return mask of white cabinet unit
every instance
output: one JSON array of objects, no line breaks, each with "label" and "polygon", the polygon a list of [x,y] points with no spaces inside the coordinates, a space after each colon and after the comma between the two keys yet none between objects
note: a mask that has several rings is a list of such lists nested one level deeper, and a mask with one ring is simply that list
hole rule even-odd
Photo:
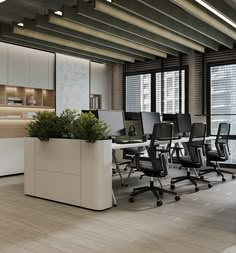
[{"label": "white cabinet unit", "polygon": [[24,138],[1,138],[0,141],[0,157],[1,161],[0,172],[0,176],[10,175],[14,174],[23,173],[24,171]]},{"label": "white cabinet unit", "polygon": [[54,90],[55,88],[55,54],[51,53],[48,53],[49,72],[48,85],[48,89],[50,90]]},{"label": "white cabinet unit", "polygon": [[54,90],[55,74],[55,55],[52,53],[23,47],[4,43],[0,43],[0,84],[8,85],[13,86],[34,88],[41,89],[47,89]]},{"label": "white cabinet unit", "polygon": [[88,143],[82,140],[64,139],[51,139],[47,142],[43,142],[36,138],[25,138],[25,186],[24,190],[25,194],[74,205],[94,210],[104,210],[112,207],[112,176],[111,172],[112,164],[112,152],[111,140],[100,140],[93,143]]},{"label": "white cabinet unit", "polygon": [[49,73],[49,68],[48,53],[46,52],[41,51],[37,50],[29,49],[30,56],[29,58],[30,62],[29,67],[30,65],[30,69],[29,74],[30,74],[29,79],[29,87],[35,88],[36,87],[42,89],[48,89]]},{"label": "white cabinet unit", "polygon": [[13,45],[8,45],[8,85],[11,85],[23,87],[29,87],[29,68],[30,70],[29,61],[29,49],[27,48],[17,46]]},{"label": "white cabinet unit", "polygon": [[3,84],[7,84],[7,44],[3,43],[0,43],[0,83]]}]

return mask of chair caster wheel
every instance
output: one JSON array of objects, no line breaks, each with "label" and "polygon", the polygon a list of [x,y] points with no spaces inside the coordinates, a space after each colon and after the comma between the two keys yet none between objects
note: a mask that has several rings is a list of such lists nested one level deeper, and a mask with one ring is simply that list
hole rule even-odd
[{"label": "chair caster wheel", "polygon": [[128,187],[128,184],[125,184],[125,187]]},{"label": "chair caster wheel", "polygon": [[159,195],[161,196],[165,193],[163,191],[159,191]]},{"label": "chair caster wheel", "polygon": [[116,173],[116,171],[112,171],[112,174],[115,175]]},{"label": "chair caster wheel", "polygon": [[175,201],[179,201],[181,199],[179,195],[176,195],[175,197]]},{"label": "chair caster wheel", "polygon": [[113,204],[113,207],[117,207],[117,204]]},{"label": "chair caster wheel", "polygon": [[134,198],[132,197],[130,197],[129,200],[130,203],[133,203],[134,202]]},{"label": "chair caster wheel", "polygon": [[199,190],[199,188],[197,187],[195,187],[195,191],[198,192]]},{"label": "chair caster wheel", "polygon": [[220,176],[220,174],[221,173],[217,172],[217,176]]},{"label": "chair caster wheel", "polygon": [[208,185],[208,188],[212,188],[212,184],[210,182]]},{"label": "chair caster wheel", "polygon": [[235,179],[235,175],[232,175],[232,179]]},{"label": "chair caster wheel", "polygon": [[158,200],[156,203],[157,206],[162,206],[162,204],[163,204],[161,200]]},{"label": "chair caster wheel", "polygon": [[223,182],[227,181],[226,180],[223,176],[222,181]]},{"label": "chair caster wheel", "polygon": [[202,176],[201,174],[200,179],[202,179],[203,181],[204,177],[203,174]]},{"label": "chair caster wheel", "polygon": [[173,184],[172,183],[170,187],[173,191],[175,189],[175,185]]},{"label": "chair caster wheel", "polygon": [[125,168],[124,167],[124,171],[127,171],[129,169]]}]

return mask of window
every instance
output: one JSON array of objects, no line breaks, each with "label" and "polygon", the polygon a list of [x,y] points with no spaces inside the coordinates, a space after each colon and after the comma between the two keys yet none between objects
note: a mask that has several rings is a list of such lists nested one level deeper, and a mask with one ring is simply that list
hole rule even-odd
[{"label": "window", "polygon": [[135,75],[126,75],[126,112],[132,112],[149,111],[154,110],[161,113],[174,113],[185,112],[185,83],[186,71],[184,68],[181,72],[181,85],[179,85],[179,70],[168,71],[162,72],[164,73],[158,72]]},{"label": "window", "polygon": [[163,76],[164,82],[162,87],[161,78],[161,73],[156,73],[156,110],[157,112],[166,113],[178,113],[185,112],[185,70],[181,70],[181,88],[179,85],[179,71],[177,70],[175,71],[167,71],[163,73]]},{"label": "window", "polygon": [[[230,134],[232,138],[236,137],[236,64],[228,64],[226,65],[214,66],[210,66],[209,72],[210,76],[210,94],[207,95],[210,99],[210,105],[209,109],[210,115],[209,121],[211,126],[210,133],[215,135],[217,133],[219,122],[227,122],[231,124],[231,129]],[[231,151],[231,162],[236,162],[236,141],[231,140],[229,143]]]},{"label": "window", "polygon": [[137,75],[127,76],[126,79],[126,111],[129,112],[134,112],[147,111],[147,112],[151,111],[151,74],[143,74],[141,75]]}]

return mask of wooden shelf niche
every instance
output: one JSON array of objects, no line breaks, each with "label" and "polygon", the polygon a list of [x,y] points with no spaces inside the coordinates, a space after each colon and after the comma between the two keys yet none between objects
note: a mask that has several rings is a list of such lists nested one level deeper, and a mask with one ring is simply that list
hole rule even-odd
[{"label": "wooden shelf niche", "polygon": [[9,138],[22,137],[26,136],[27,132],[26,128],[29,121],[33,119],[34,115],[39,111],[45,111],[43,110],[51,111],[55,111],[55,91],[51,90],[46,90],[29,88],[0,85],[0,138]]}]

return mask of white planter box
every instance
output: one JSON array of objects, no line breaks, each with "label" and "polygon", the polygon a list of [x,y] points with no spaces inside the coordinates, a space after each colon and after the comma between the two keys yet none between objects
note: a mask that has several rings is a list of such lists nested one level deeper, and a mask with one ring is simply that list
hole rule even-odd
[{"label": "white planter box", "polygon": [[87,208],[95,210],[103,210],[112,207],[112,179],[111,175],[112,159],[112,155],[111,140],[97,141],[94,143],[88,143],[82,140],[64,139],[51,139],[47,142],[42,142],[37,138],[25,138],[25,194],[48,199]]}]

